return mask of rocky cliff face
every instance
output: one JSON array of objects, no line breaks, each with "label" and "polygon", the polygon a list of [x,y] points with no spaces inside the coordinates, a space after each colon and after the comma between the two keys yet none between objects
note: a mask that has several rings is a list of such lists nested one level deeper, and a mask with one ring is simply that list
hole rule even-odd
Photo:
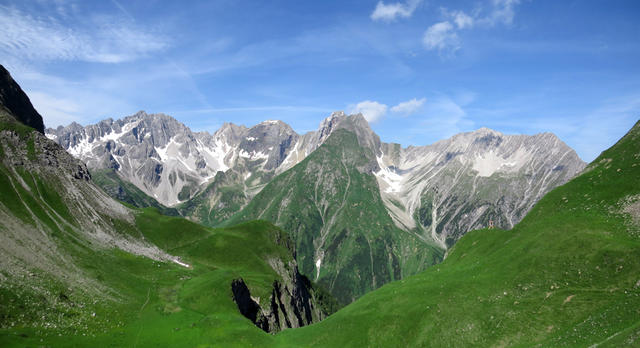
[{"label": "rocky cliff face", "polygon": [[491,221],[495,227],[509,229],[519,222],[540,198],[550,190],[566,182],[580,172],[586,165],[573,150],[551,133],[532,135],[507,135],[485,128],[473,132],[463,133],[428,146],[403,148],[393,144],[384,144],[378,159],[380,170],[375,172],[385,204],[397,225],[406,230],[416,230],[436,241],[444,248],[449,247],[467,231],[487,227]]},{"label": "rocky cliff face", "polygon": [[275,333],[285,329],[302,327],[322,320],[329,314],[326,309],[319,306],[324,302],[309,280],[298,272],[296,261],[292,259],[286,266],[282,259],[270,259],[270,265],[282,279],[282,281],[274,281],[272,293],[266,304],[261,307],[259,298],[252,297],[249,289],[242,278],[235,279],[231,285],[233,300],[237,305],[240,312],[257,326],[266,332]]}]

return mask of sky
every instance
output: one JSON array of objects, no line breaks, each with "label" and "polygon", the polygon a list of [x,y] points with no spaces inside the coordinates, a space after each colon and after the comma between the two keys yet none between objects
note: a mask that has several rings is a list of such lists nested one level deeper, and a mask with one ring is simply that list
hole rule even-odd
[{"label": "sky", "polygon": [[437,1],[433,0],[369,1],[258,1],[230,0],[207,1],[43,0],[0,0],[0,63],[7,68],[29,96],[49,128],[76,122],[86,125],[108,118],[120,118],[141,111],[169,114],[196,131],[216,131],[225,121],[251,126],[267,119],[282,119],[300,133],[313,130],[333,111],[362,112],[383,141],[412,145],[427,145],[460,132],[486,127],[508,134],[533,134],[551,131],[576,150],[582,159],[589,162],[624,135],[640,117],[640,1],[565,1],[517,0]]}]

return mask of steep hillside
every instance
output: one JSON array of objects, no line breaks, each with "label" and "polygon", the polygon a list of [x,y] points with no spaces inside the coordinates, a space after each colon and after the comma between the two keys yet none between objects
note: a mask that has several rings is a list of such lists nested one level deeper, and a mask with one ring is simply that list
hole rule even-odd
[{"label": "steep hillside", "polygon": [[441,264],[413,277],[392,283],[366,295],[321,323],[308,328],[284,332],[279,338],[303,346],[430,346],[434,347],[469,346],[573,347],[600,346],[611,347],[638,346],[640,339],[640,121],[629,133],[610,149],[602,153],[581,175],[546,195],[521,222],[509,231],[497,229],[474,231],[464,236],[449,252],[447,259]]},{"label": "steep hillside", "polygon": [[219,171],[211,182],[206,188],[191,199],[177,206],[176,209],[184,216],[209,226],[216,226],[228,219],[242,209],[249,201],[252,195],[246,181],[252,180],[250,173],[246,179],[237,171],[232,169],[225,172]]},{"label": "steep hillside", "polygon": [[257,219],[269,220],[289,232],[296,244],[297,258],[302,273],[328,288],[341,302],[348,303],[365,293],[393,280],[401,279],[441,260],[443,251],[418,235],[401,230],[394,225],[383,204],[371,166],[375,161],[375,154],[363,139],[368,139],[345,129],[338,129],[315,151],[297,165],[273,179],[251,202],[242,212],[232,218],[228,223]]},{"label": "steep hillside", "polygon": [[46,282],[49,277],[52,281],[72,284],[75,280],[90,287],[92,282],[84,283],[82,274],[68,257],[67,252],[58,242],[68,243],[75,248],[86,248],[97,250],[116,248],[138,255],[143,255],[155,260],[171,260],[171,256],[146,241],[138,235],[130,233],[128,229],[135,222],[133,212],[112,199],[90,182],[91,178],[86,166],[38,132],[18,121],[4,106],[0,105],[0,187],[2,193],[0,204],[0,227],[2,242],[0,246],[4,256],[0,261],[6,280],[3,284],[20,283],[23,275],[39,270],[47,279],[34,278]]},{"label": "steep hillside", "polygon": [[[198,339],[194,332],[200,333],[213,342],[220,340],[243,346],[248,342],[265,339],[260,329],[273,332],[289,327],[298,327],[320,320],[334,308],[330,298],[298,273],[291,242],[283,231],[267,223],[255,222],[224,230],[210,230],[181,218],[166,217],[152,211],[132,211],[115,202],[91,184],[83,166],[56,145],[34,131],[18,124],[2,125],[0,153],[3,159],[0,210],[0,232],[2,257],[0,261],[0,346],[40,345],[43,340],[53,346],[156,345]],[[175,327],[189,329],[178,335],[172,334]],[[157,330],[168,333],[171,337],[158,335]],[[239,333],[247,338],[238,340],[234,335]],[[228,327],[220,333],[219,327]]]}]

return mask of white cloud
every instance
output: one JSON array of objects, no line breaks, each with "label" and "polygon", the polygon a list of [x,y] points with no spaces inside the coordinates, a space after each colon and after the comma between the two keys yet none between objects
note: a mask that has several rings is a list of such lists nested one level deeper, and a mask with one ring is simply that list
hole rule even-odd
[{"label": "white cloud", "polygon": [[511,24],[515,15],[515,11],[514,9],[515,5],[519,4],[520,0],[493,0],[492,2],[493,8],[489,16],[485,19],[489,24],[494,25],[498,23]]},{"label": "white cloud", "polygon": [[474,24],[474,20],[473,18],[462,11],[454,11],[452,14],[452,18],[458,29],[463,29],[472,27]]},{"label": "white cloud", "polygon": [[392,107],[391,110],[392,112],[402,114],[406,116],[413,114],[422,108],[425,102],[426,102],[426,98],[418,99],[414,98],[406,102],[402,102]]},{"label": "white cloud", "polygon": [[442,53],[443,51],[454,52],[461,47],[458,32],[462,30],[467,30],[478,26],[490,27],[501,23],[507,25],[512,24],[515,14],[515,6],[520,3],[520,0],[492,0],[489,10],[478,9],[470,15],[461,10],[451,11],[445,8],[441,8],[443,16],[446,20],[435,24],[428,28],[423,37],[423,42],[427,49],[437,49]]},{"label": "white cloud", "polygon": [[427,29],[423,37],[423,42],[427,49],[437,49],[440,51],[448,51],[455,52],[459,47],[459,40],[454,27],[449,21],[445,21],[434,24]]},{"label": "white cloud", "polygon": [[374,101],[365,100],[355,105],[350,105],[348,109],[350,113],[362,113],[362,114],[368,122],[375,122],[385,116],[387,112],[388,106]]},{"label": "white cloud", "polygon": [[413,13],[421,2],[423,0],[409,0],[405,3],[401,3],[397,2],[395,3],[386,4],[382,1],[379,1],[376,6],[376,7],[370,16],[371,19],[375,21],[381,20],[382,21],[394,21],[396,18],[401,17],[406,18],[411,17]]},{"label": "white cloud", "polygon": [[90,29],[74,28],[62,24],[50,16],[39,18],[10,7],[0,6],[0,23],[3,23],[3,29],[0,33],[0,52],[23,59],[36,60],[51,60],[84,61],[106,63],[117,63],[134,60],[147,54],[165,49],[168,45],[168,41],[159,36],[138,29],[127,23],[122,22],[112,18],[105,18],[94,21]]}]

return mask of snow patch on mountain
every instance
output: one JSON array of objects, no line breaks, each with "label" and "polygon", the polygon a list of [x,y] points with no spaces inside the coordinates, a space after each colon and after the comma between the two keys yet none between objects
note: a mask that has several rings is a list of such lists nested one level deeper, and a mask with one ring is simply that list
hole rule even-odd
[{"label": "snow patch on mountain", "polygon": [[393,169],[385,165],[383,158],[384,154],[376,157],[380,168],[381,169],[373,174],[380,179],[383,184],[381,190],[386,193],[394,193],[402,191],[402,183],[403,177],[400,175]]},{"label": "snow patch on mountain", "polygon": [[489,177],[497,172],[502,172],[506,173],[511,172],[516,172],[531,159],[531,154],[520,147],[516,152],[509,154],[507,158],[499,155],[492,150],[483,154],[477,154],[473,159],[472,169],[478,172],[478,175],[482,177]]}]

